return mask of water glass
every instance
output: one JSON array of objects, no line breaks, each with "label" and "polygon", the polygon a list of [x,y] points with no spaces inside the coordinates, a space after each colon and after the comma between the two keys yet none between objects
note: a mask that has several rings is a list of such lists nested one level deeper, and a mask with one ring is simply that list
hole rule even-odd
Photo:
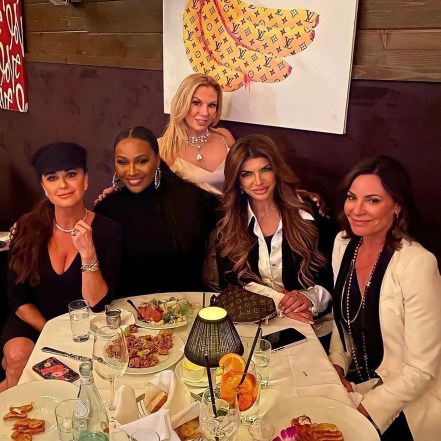
[{"label": "water glass", "polygon": [[160,437],[159,437],[158,433],[150,429],[138,429],[129,437],[130,441],[160,441]]},{"label": "water glass", "polygon": [[270,441],[273,439],[274,431],[274,427],[268,422],[264,420],[257,419],[249,426],[248,431],[250,435],[254,441]]},{"label": "water glass", "polygon": [[59,402],[55,409],[56,420],[58,429],[58,439],[61,441],[69,441],[73,440],[73,414],[75,405],[77,400],[75,399],[70,399]]},{"label": "water glass", "polygon": [[73,339],[76,342],[83,342],[89,340],[90,330],[90,325],[89,316],[90,312],[87,303],[83,300],[76,300],[69,303],[68,307],[71,327]]},{"label": "water glass", "polygon": [[269,369],[270,359],[272,348],[270,342],[262,338],[257,344],[252,358],[255,364],[257,372],[261,375],[261,387],[264,388],[268,387],[269,379]]},{"label": "water glass", "polygon": [[[247,360],[251,350],[255,337],[258,327],[258,325],[254,323],[243,323],[235,325],[244,348],[243,359]],[[258,346],[262,333],[261,329],[257,342],[256,346]]]},{"label": "water glass", "polygon": [[238,437],[238,433],[240,425],[240,413],[238,407],[237,398],[234,396],[230,403],[221,398],[219,386],[214,391],[215,405],[217,417],[214,416],[209,388],[205,390],[202,396],[200,412],[200,430],[205,440],[210,441],[236,441]]}]

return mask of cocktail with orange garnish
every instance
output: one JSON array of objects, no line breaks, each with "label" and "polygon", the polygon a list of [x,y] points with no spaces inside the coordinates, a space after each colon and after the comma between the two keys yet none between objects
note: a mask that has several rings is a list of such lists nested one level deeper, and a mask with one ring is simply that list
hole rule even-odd
[{"label": "cocktail with orange garnish", "polygon": [[241,381],[244,374],[245,366],[245,361],[237,354],[232,353],[226,355],[220,360],[219,364],[223,371],[220,386],[221,398],[230,403],[237,397],[240,412],[246,411],[253,406],[257,398],[259,390],[259,385],[257,380],[255,366],[251,361],[248,370],[243,381]]}]

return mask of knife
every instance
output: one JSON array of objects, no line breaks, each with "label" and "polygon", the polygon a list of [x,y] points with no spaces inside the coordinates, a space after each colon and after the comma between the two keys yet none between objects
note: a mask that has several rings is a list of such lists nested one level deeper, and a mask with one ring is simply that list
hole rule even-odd
[{"label": "knife", "polygon": [[69,353],[52,348],[48,347],[44,347],[40,349],[44,352],[46,352],[63,356],[77,360],[83,362],[92,362],[92,359],[88,357],[78,355]]}]

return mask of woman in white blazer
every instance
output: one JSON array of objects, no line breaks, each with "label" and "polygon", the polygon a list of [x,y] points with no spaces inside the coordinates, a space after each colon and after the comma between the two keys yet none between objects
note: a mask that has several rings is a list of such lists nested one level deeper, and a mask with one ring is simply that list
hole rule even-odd
[{"label": "woman in white blazer", "polygon": [[342,187],[345,196],[343,222],[343,232],[336,237],[333,255],[333,267],[336,278],[334,297],[335,324],[331,340],[330,359],[340,376],[342,383],[350,392],[354,384],[363,383],[366,391],[358,408],[377,428],[383,440],[436,441],[441,434],[441,279],[435,257],[411,237],[416,211],[409,175],[401,164],[385,156],[365,160],[353,168],[344,181]]}]

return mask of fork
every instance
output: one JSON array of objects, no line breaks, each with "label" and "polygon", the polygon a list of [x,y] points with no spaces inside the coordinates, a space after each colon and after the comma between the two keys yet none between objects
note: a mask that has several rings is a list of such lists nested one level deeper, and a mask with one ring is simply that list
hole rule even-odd
[{"label": "fork", "polygon": [[143,417],[147,415],[146,410],[144,406],[144,401],[145,395],[144,393],[136,397],[136,404],[138,409],[138,413],[140,417]]}]

